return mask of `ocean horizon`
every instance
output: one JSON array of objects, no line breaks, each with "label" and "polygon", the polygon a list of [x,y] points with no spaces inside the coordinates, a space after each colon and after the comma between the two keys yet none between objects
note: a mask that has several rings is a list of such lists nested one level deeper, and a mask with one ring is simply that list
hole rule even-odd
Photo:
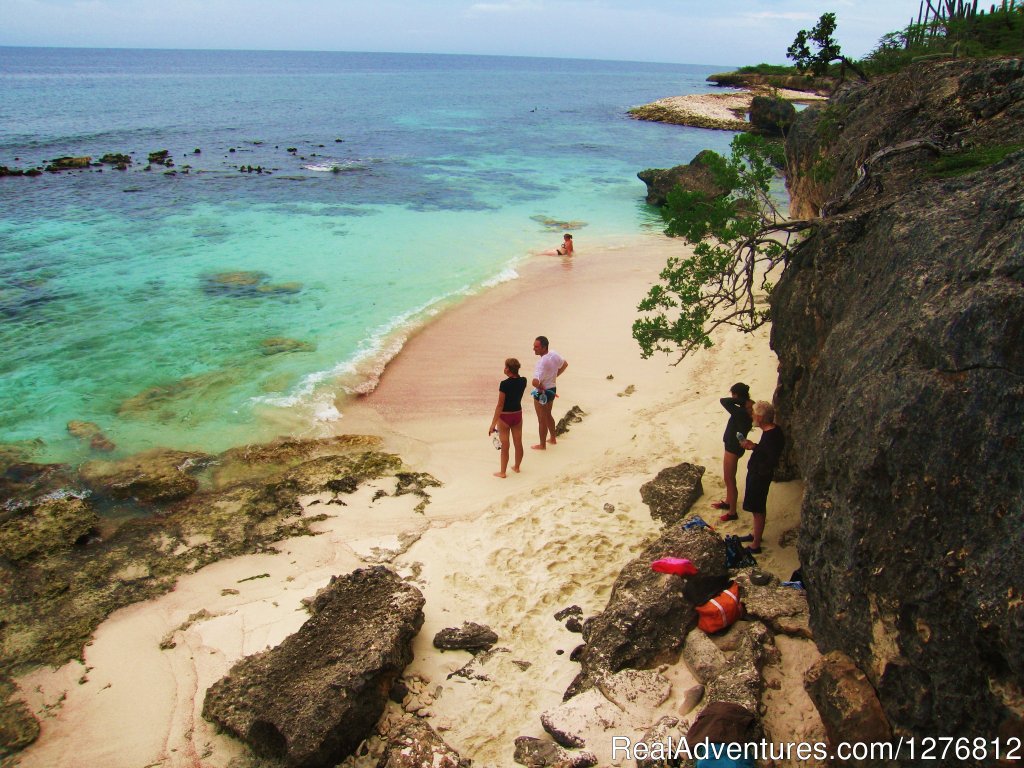
[{"label": "ocean horizon", "polygon": [[[23,169],[44,168],[61,156],[92,158],[86,169],[0,179],[0,443],[28,449],[34,460],[74,461],[164,447],[214,452],[283,434],[314,434],[341,418],[346,397],[370,390],[409,334],[450,306],[517,275],[516,266],[532,252],[553,247],[570,230],[584,259],[587,247],[662,229],[636,172],[688,162],[703,148],[725,151],[733,134],[631,120],[627,108],[660,98],[707,90],[711,66],[469,55],[0,47],[0,165]],[[68,431],[69,422],[93,423],[117,448],[108,454]]]}]

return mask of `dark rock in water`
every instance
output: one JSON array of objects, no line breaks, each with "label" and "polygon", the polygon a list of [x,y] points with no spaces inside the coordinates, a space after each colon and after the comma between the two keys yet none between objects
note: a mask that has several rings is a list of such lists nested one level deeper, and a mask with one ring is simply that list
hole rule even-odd
[{"label": "dark rock in water", "polygon": [[0,675],[0,759],[23,749],[31,744],[38,738],[40,731],[39,723],[26,702],[13,698],[17,688],[6,675]]},{"label": "dark rock in water", "polygon": [[261,353],[268,356],[286,353],[312,351],[316,349],[315,345],[308,342],[282,337],[273,337],[265,339],[260,342],[261,349]]},{"label": "dark rock in water", "polygon": [[149,153],[148,158],[149,163],[154,164],[161,164],[165,165],[169,164],[170,158],[169,151],[165,149]]},{"label": "dark rock in water", "polygon": [[268,283],[269,275],[259,271],[233,271],[204,275],[201,289],[206,293],[215,296],[223,296],[247,298],[255,298],[267,296],[295,294],[301,292],[303,287],[301,283],[294,282],[275,284]]},{"label": "dark rock in water", "polygon": [[91,448],[98,451],[106,452],[110,452],[116,449],[116,445],[106,437],[99,426],[92,422],[72,420],[67,425],[67,430],[71,435],[89,443]]},{"label": "dark rock in water", "polygon": [[646,201],[649,205],[662,206],[666,203],[668,193],[680,185],[684,190],[702,192],[710,198],[717,197],[728,192],[715,178],[707,161],[716,153],[704,149],[688,164],[676,166],[670,169],[647,169],[637,174],[638,178],[648,186]]},{"label": "dark rock in water", "polygon": [[51,172],[58,172],[64,170],[84,169],[89,167],[91,162],[91,157],[87,156],[75,157],[65,157],[56,158],[52,160],[50,164],[45,167],[45,170]]},{"label": "dark rock in water", "polygon": [[795,121],[797,113],[794,105],[788,100],[759,95],[752,98],[749,116],[750,122],[754,129],[761,133],[771,136],[781,136],[785,134],[789,127]]},{"label": "dark rock in water", "polygon": [[[802,113],[789,137],[790,164],[806,179],[817,162],[827,162],[836,177],[828,183],[810,178],[793,186],[795,208],[815,210],[831,196],[839,200],[817,231],[799,246],[771,296],[772,346],[779,358],[778,415],[806,481],[799,544],[815,639],[821,651],[841,650],[867,675],[894,730],[921,736],[939,733],[954,737],[1005,732],[1021,726],[1020,690],[1024,687],[1024,605],[1021,600],[1023,479],[1021,426],[1024,408],[1024,152],[986,156],[978,152],[1020,142],[1024,113],[1024,59],[926,62],[837,95],[826,108]],[[856,188],[857,162],[882,148],[919,138],[946,140],[956,154],[942,158],[918,144],[879,159]],[[943,177],[936,172],[953,160],[961,164],[957,175]],[[827,146],[815,135],[829,128]]]},{"label": "dark rock in water", "polygon": [[98,516],[85,500],[66,496],[65,498],[46,498],[36,504],[7,511],[0,511],[0,556],[12,562],[24,561],[41,554],[69,549],[94,529],[98,522]]},{"label": "dark rock in water", "polygon": [[336,765],[350,755],[369,734],[383,711],[391,686],[412,658],[411,644],[423,621],[423,594],[385,568],[375,567],[332,579],[331,586],[319,594],[312,605],[313,617],[278,647],[240,660],[223,679],[208,688],[203,707],[203,716],[247,743],[256,754],[276,759],[296,768],[317,768]]},{"label": "dark rock in water", "polygon": [[130,155],[115,153],[107,153],[100,158],[100,163],[118,166],[124,166],[131,165],[133,161]]},{"label": "dark rock in water", "polygon": [[201,453],[157,449],[135,455],[119,461],[91,461],[83,465],[80,470],[82,478],[95,492],[117,499],[136,499],[142,502],[166,502],[185,498],[198,489],[198,480],[189,472],[196,463],[209,458]]},{"label": "dark rock in water", "polygon": [[[821,658],[806,671],[804,679],[806,689],[821,717],[830,743],[836,745],[842,742],[887,743],[892,740],[892,731],[873,688],[862,671],[856,667],[849,657],[838,651],[832,651]],[[867,768],[875,763],[851,760],[848,765]]]},{"label": "dark rock in water", "polygon": [[376,768],[458,768],[469,765],[471,761],[463,761],[457,752],[448,745],[433,729],[426,721],[413,717],[407,717],[402,722],[394,735],[388,735],[386,750],[377,764]]},{"label": "dark rock in water", "polygon": [[443,650],[463,650],[474,651],[489,650],[498,640],[498,636],[489,627],[471,622],[464,622],[461,628],[446,628],[441,630],[434,636],[433,643],[434,647]]},{"label": "dark rock in water", "polygon": [[574,405],[558,422],[555,429],[555,435],[559,437],[568,432],[572,424],[580,423],[586,414],[578,406]]},{"label": "dark rock in water", "polygon": [[589,768],[598,764],[598,758],[592,753],[588,751],[570,751],[552,742],[532,737],[521,736],[515,739],[514,761],[529,768],[547,768],[548,766],[562,768]]},{"label": "dark rock in water", "polygon": [[583,638],[586,644],[580,656],[581,674],[566,693],[566,699],[591,686],[601,676],[627,668],[646,668],[679,651],[690,629],[696,625],[697,616],[692,604],[684,596],[684,579],[651,571],[650,563],[665,556],[689,558],[704,577],[720,577],[726,574],[725,546],[721,538],[707,527],[687,529],[680,523],[669,527],[636,558],[624,567],[615,582],[607,605],[601,613],[588,619],[584,625]]},{"label": "dark rock in water", "polygon": [[694,503],[703,495],[702,478],[705,471],[705,467],[684,462],[678,465],[661,470],[655,478],[640,487],[641,499],[651,508],[651,516],[667,524],[672,524],[683,518],[689,511]]},{"label": "dark rock in water", "polygon": [[538,222],[550,231],[560,232],[573,231],[586,227],[587,223],[582,221],[568,220],[561,220],[541,215],[536,215],[529,217],[534,221]]}]

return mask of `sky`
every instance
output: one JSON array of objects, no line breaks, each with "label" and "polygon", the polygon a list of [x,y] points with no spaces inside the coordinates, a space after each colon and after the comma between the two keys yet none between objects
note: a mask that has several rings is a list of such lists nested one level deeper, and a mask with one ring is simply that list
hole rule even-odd
[{"label": "sky", "polygon": [[0,45],[79,47],[358,51],[483,54],[623,60],[739,66],[764,62],[786,64],[785,51],[800,29],[810,29],[823,12],[835,12],[838,22],[836,37],[846,55],[859,58],[870,51],[884,33],[903,28],[919,9],[916,0],[0,0]]}]

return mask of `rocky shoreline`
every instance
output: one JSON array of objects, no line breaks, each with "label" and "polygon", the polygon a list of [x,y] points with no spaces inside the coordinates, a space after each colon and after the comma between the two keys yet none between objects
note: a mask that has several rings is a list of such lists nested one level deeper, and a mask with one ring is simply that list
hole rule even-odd
[{"label": "rocky shoreline", "polygon": [[734,92],[698,94],[663,98],[651,103],[629,109],[629,115],[636,119],[706,129],[736,131],[749,131],[753,126],[747,116],[756,97],[799,104],[807,104],[823,101],[825,97],[809,92],[777,89],[764,86],[755,86]]}]

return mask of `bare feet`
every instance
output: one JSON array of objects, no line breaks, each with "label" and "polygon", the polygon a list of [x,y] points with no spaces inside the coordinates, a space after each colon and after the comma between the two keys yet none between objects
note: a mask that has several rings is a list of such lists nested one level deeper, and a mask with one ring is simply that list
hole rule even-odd
[{"label": "bare feet", "polygon": [[494,476],[502,479],[506,478],[506,474],[501,472],[497,472],[492,474],[494,475]]},{"label": "bare feet", "polygon": [[537,450],[546,450],[546,446],[542,444],[537,444],[539,445],[535,445],[531,446],[532,449]]},{"label": "bare feet", "polygon": [[512,470],[517,473],[521,473],[519,472],[521,471],[519,467],[513,467]]},{"label": "bare feet", "polygon": [[549,444],[553,445],[557,444],[557,440],[553,437],[551,437],[548,441]]}]

